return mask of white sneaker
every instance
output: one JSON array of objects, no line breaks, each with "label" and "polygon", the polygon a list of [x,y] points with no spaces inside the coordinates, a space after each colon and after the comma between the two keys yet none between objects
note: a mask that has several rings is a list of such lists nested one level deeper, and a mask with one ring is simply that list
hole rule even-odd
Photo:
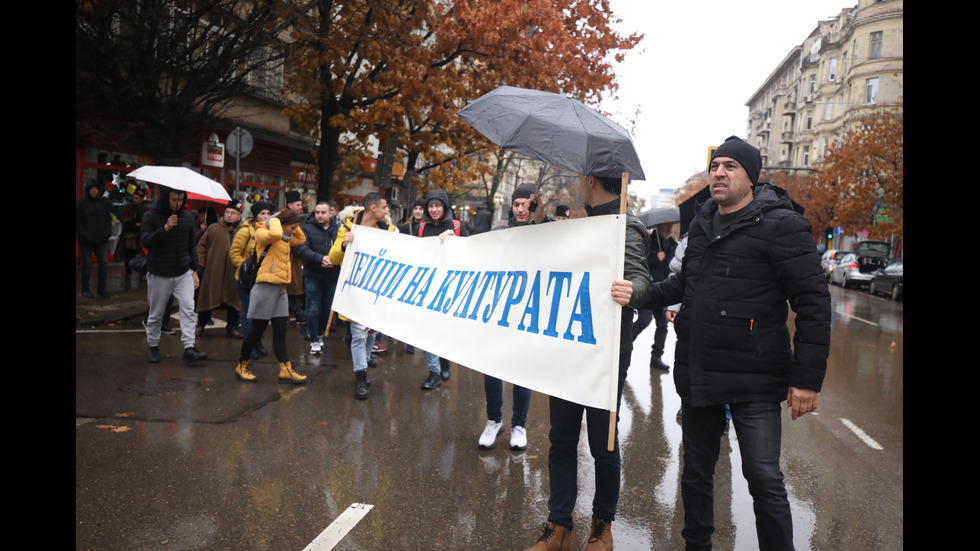
[{"label": "white sneaker", "polygon": [[489,449],[493,446],[498,436],[503,433],[504,427],[502,422],[495,422],[491,420],[488,420],[485,428],[479,439],[479,447],[482,449]]},{"label": "white sneaker", "polygon": [[511,450],[523,450],[527,448],[527,436],[525,427],[519,426],[514,426],[511,431],[510,446]]},{"label": "white sneaker", "polygon": [[322,346],[322,341],[319,339],[310,341],[310,353],[316,355],[321,354]]}]

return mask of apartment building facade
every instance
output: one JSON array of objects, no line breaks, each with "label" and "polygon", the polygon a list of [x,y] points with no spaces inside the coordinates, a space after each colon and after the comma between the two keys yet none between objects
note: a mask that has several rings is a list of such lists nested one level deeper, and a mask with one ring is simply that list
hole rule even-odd
[{"label": "apartment building facade", "polygon": [[763,166],[807,169],[819,158],[839,134],[850,129],[855,121],[872,109],[903,109],[903,0],[860,0],[856,6],[844,9],[834,18],[820,22],[800,46],[794,47],[745,105],[749,107],[748,140],[763,152]]}]

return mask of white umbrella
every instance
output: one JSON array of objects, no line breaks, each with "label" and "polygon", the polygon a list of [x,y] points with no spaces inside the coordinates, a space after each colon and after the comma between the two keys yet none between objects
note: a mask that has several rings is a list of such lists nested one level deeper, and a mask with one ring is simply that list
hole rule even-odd
[{"label": "white umbrella", "polygon": [[226,202],[232,200],[223,186],[217,182],[185,167],[157,166],[143,166],[129,173],[128,176],[144,181],[160,184],[169,188],[199,195],[205,198],[221,202]]}]

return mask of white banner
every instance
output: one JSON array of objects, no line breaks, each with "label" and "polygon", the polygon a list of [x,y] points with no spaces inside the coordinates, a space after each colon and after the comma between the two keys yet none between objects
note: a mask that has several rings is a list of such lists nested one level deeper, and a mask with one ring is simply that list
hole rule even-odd
[{"label": "white banner", "polygon": [[333,303],[334,310],[373,329],[467,367],[531,389],[585,405],[615,411],[622,308],[611,297],[611,282],[623,276],[625,216],[599,216],[494,231],[465,238],[451,236],[441,245],[438,238],[421,238],[360,226],[354,228],[355,239],[347,248]]}]

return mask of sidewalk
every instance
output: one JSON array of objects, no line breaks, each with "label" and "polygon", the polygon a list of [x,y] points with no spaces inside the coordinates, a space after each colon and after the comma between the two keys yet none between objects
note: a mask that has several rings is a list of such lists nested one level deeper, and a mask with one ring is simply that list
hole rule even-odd
[{"label": "sidewalk", "polygon": [[[138,319],[146,314],[147,306],[146,282],[140,280],[135,274],[127,280],[125,276],[125,269],[122,261],[110,261],[106,287],[112,297],[104,298],[96,294],[95,298],[89,299],[80,296],[80,268],[76,260],[75,273],[76,277],[75,288],[76,325],[95,326],[107,325],[134,318]],[[93,263],[90,277],[91,291],[97,293],[97,263]]]}]

